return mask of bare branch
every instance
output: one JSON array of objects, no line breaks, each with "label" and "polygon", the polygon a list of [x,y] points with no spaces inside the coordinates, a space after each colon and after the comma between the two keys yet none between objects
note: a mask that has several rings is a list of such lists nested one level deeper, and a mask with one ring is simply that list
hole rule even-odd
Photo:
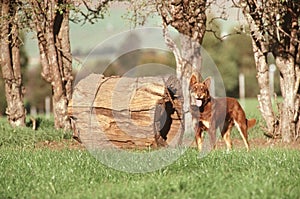
[{"label": "bare branch", "polygon": [[75,13],[79,13],[83,18],[82,20],[79,16],[74,17],[70,17],[70,21],[74,22],[75,23],[82,23],[83,26],[86,22],[93,24],[99,19],[102,19],[108,5],[112,0],[102,0],[98,2],[93,1],[91,2],[87,1],[89,0],[81,0],[79,1],[75,1],[73,2],[74,6],[74,9]]},{"label": "bare branch", "polygon": [[211,29],[207,29],[206,32],[211,32],[214,36],[215,38],[221,41],[222,41],[227,38],[234,35],[239,35],[243,33],[243,31],[238,31],[231,33],[230,33],[220,36],[217,34],[217,31]]},{"label": "bare branch", "polygon": [[176,72],[177,74],[181,74],[181,68],[179,67],[182,63],[182,57],[180,52],[177,46],[173,40],[172,39],[169,33],[168,29],[168,25],[164,22],[163,23],[163,37],[164,35],[166,45],[170,48],[170,51],[171,49],[175,57],[177,67],[176,68],[177,71]]}]

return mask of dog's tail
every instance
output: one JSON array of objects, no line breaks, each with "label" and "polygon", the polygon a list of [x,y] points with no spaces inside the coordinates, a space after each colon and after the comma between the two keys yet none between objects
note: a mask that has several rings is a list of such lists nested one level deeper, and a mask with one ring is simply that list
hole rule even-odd
[{"label": "dog's tail", "polygon": [[247,129],[249,129],[253,127],[256,123],[256,119],[248,119],[246,120],[247,124]]}]

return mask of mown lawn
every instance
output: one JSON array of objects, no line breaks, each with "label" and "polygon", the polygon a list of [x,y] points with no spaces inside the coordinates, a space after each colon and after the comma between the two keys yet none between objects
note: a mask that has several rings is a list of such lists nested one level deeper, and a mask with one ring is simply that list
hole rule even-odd
[{"label": "mown lawn", "polygon": [[[57,131],[52,128],[53,120],[39,119],[40,128],[35,132],[29,128],[13,129],[9,127],[4,119],[0,119],[0,198],[141,198],[145,199],[150,198],[300,198],[300,151],[275,147],[261,148],[253,148],[248,154],[244,148],[239,148],[228,153],[221,147],[201,159],[196,149],[190,148],[174,163],[153,172],[132,174],[115,170],[102,164],[86,150],[82,149],[57,148],[37,147],[37,143],[44,142],[45,140],[59,142],[65,139],[70,139],[70,132]],[[257,125],[251,132],[251,137],[259,136],[263,133]],[[249,113],[245,107],[247,114],[260,120],[255,108],[249,108]]]}]

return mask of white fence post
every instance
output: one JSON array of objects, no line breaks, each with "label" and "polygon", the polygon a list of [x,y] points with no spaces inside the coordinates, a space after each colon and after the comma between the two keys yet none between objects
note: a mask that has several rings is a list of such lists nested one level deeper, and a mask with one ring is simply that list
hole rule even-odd
[{"label": "white fence post", "polygon": [[276,70],[276,68],[275,64],[271,64],[269,67],[269,81],[270,91],[271,99],[274,99],[274,74]]},{"label": "white fence post", "polygon": [[240,73],[239,76],[239,97],[241,101],[241,104],[244,108],[245,106],[245,77],[243,73]]},{"label": "white fence post", "polygon": [[45,99],[45,114],[46,118],[50,119],[48,118],[50,118],[51,104],[51,99],[48,95]]}]

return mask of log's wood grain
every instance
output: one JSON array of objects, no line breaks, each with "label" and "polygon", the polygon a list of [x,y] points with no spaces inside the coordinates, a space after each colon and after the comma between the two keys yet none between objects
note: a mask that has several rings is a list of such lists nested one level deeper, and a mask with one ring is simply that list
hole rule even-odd
[{"label": "log's wood grain", "polygon": [[69,105],[68,113],[74,119],[77,132],[76,133],[77,137],[89,148],[115,147],[126,148],[144,148],[171,145],[176,145],[180,143],[183,131],[181,123],[181,105],[182,103],[178,97],[174,97],[174,92],[167,87],[168,77],[140,77],[136,78],[124,77],[107,77],[97,74],[92,74],[83,79],[75,86],[72,100]]}]

